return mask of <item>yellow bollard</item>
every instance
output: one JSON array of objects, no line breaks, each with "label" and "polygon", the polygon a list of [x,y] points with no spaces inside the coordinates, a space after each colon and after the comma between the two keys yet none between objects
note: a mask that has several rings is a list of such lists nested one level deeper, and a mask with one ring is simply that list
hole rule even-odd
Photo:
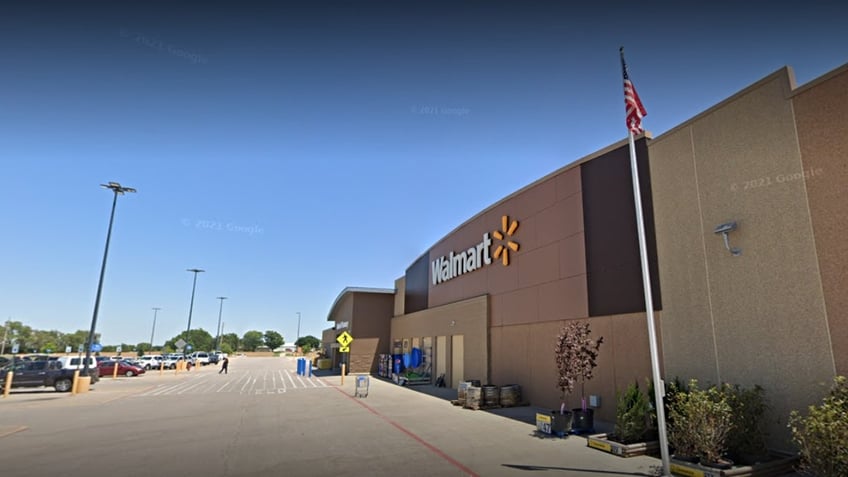
[{"label": "yellow bollard", "polygon": [[76,395],[78,392],[79,371],[79,369],[76,369],[74,372],[73,379],[72,389],[71,391],[72,395]]},{"label": "yellow bollard", "polygon": [[8,396],[10,392],[13,376],[14,375],[13,371],[8,371],[6,375],[3,396],[4,398]]},{"label": "yellow bollard", "polygon": [[113,379],[117,378],[118,370],[119,366],[117,361],[115,361],[114,364],[113,375]]},{"label": "yellow bollard", "polygon": [[341,365],[341,385],[345,384],[344,383],[345,369],[345,365],[343,362]]},{"label": "yellow bollard", "polygon": [[164,369],[164,361],[160,362],[160,377],[163,373]]}]

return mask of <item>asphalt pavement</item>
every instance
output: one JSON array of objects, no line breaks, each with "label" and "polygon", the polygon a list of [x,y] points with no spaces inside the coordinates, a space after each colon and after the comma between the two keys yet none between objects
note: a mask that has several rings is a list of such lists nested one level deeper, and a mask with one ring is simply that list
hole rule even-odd
[{"label": "asphalt pavement", "polygon": [[139,377],[100,380],[89,393],[74,396],[49,390],[37,391],[15,390],[8,398],[0,400],[0,466],[4,474],[18,477],[56,475],[63,476],[134,476],[167,475],[193,476],[344,475],[382,476],[415,475],[525,476],[543,474],[568,476],[657,476],[661,460],[646,456],[622,458],[587,447],[585,439],[579,436],[560,438],[539,436],[534,426],[535,409],[529,406],[478,412],[452,405],[449,400],[456,391],[430,387],[405,387],[369,376],[367,396],[357,396],[356,377],[298,375],[295,358],[234,358],[226,375],[211,366],[180,373],[153,371]]}]

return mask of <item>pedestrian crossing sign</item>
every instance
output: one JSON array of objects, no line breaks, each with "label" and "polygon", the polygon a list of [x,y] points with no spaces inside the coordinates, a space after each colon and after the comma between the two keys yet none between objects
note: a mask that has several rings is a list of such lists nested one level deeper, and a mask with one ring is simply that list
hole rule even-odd
[{"label": "pedestrian crossing sign", "polygon": [[350,344],[353,340],[353,338],[347,331],[343,331],[337,338],[337,342],[341,345],[342,348],[348,348]]}]

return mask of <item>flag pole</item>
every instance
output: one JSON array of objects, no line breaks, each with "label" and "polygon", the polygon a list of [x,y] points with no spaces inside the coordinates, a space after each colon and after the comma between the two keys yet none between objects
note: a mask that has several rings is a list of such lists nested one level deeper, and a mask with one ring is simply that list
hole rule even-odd
[{"label": "flag pole", "polygon": [[[649,266],[648,261],[642,203],[633,128],[628,124],[630,162],[631,166],[634,198],[643,281],[648,329],[651,362],[656,408],[659,443],[661,455],[663,476],[670,476],[670,463],[666,429],[664,403],[665,387],[661,376],[656,335]],[[629,80],[624,60],[622,46],[620,50],[624,79]],[[642,107],[633,89],[639,107]],[[641,117],[639,125],[641,129]]]},{"label": "flag pole", "polygon": [[635,145],[633,132],[629,131],[629,140],[630,158],[633,180],[634,199],[636,209],[637,223],[645,299],[651,361],[656,407],[659,442],[664,476],[670,476],[670,464],[668,450],[663,400],[665,387],[660,372],[653,308],[649,268],[647,254],[644,223],[641,200],[641,195],[638,177],[638,168],[636,160]]}]

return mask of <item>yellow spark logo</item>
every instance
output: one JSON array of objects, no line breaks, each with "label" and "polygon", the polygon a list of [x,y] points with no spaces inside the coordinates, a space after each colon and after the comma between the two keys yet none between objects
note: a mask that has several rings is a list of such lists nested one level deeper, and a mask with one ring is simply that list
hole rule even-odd
[{"label": "yellow spark logo", "polygon": [[[494,255],[495,259],[501,258],[503,266],[509,266],[509,249],[516,253],[519,249],[519,244],[507,238],[506,239],[506,244],[499,244],[496,249]],[[510,223],[508,218],[505,214],[502,218],[502,231],[495,230],[492,235],[497,239],[502,241],[507,237],[512,237],[518,228],[518,222],[514,220]]]}]

